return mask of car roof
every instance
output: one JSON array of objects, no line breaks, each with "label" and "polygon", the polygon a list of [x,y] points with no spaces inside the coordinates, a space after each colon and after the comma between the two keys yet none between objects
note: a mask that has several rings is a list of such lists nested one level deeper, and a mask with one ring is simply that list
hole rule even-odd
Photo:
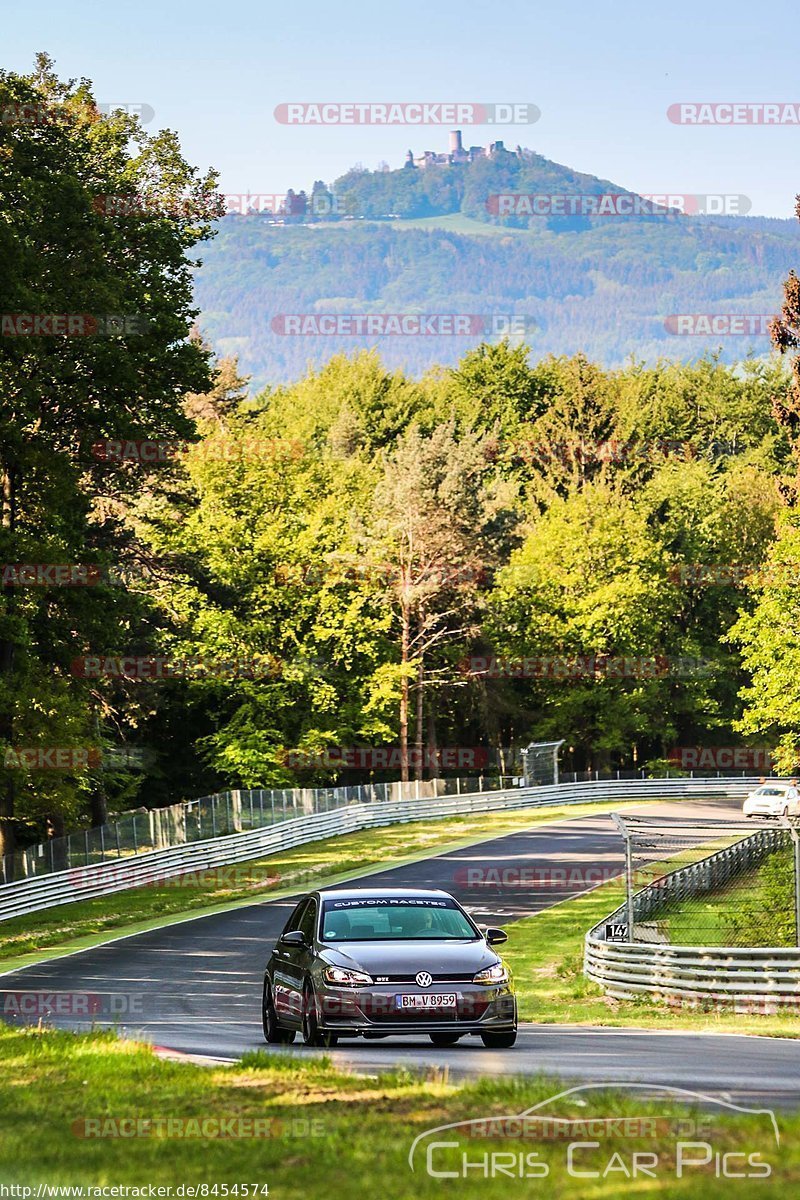
[{"label": "car roof", "polygon": [[334,889],[322,890],[316,893],[323,900],[329,899],[386,898],[411,898],[443,898],[452,899],[449,893],[438,889],[387,888],[382,887],[368,888],[362,887],[360,888]]}]

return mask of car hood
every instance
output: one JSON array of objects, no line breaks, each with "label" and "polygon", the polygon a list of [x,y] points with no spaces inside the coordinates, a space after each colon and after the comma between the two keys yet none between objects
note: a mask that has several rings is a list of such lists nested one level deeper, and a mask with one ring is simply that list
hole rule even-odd
[{"label": "car hood", "polygon": [[426,970],[433,974],[476,972],[496,962],[499,956],[485,941],[433,941],[428,938],[393,943],[389,941],[378,942],[368,941],[343,943],[335,946],[327,943],[321,950],[321,956],[333,965],[364,970],[371,974],[403,974]]}]

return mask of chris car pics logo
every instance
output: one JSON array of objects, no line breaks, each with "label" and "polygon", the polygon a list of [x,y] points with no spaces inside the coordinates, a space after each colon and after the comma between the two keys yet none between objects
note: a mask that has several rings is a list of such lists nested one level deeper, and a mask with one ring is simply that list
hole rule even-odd
[{"label": "chris car pics logo", "polygon": [[[780,1133],[773,1109],[747,1108],[705,1093],[665,1085],[611,1081],[576,1086],[549,1097],[521,1113],[483,1116],[440,1125],[421,1132],[412,1143],[407,1157],[410,1170],[436,1180],[565,1178],[610,1184],[631,1183],[647,1188],[652,1180],[693,1179],[699,1188],[703,1178],[745,1181],[764,1179],[772,1175],[776,1148],[780,1146]],[[583,1093],[615,1091],[643,1092],[647,1109],[640,1115],[593,1115]],[[719,1111],[754,1117],[752,1132],[732,1144],[729,1130],[716,1127]],[[580,1116],[553,1114],[556,1103],[563,1110],[581,1109]],[[657,1105],[667,1101],[672,1111],[659,1113]],[[675,1115],[676,1104],[693,1106]],[[475,1141],[487,1143],[485,1148],[475,1146]]]}]

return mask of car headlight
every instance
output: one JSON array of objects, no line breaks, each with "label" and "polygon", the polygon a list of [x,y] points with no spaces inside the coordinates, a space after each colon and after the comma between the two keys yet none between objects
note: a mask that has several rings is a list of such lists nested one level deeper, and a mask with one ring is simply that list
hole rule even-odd
[{"label": "car headlight", "polygon": [[498,961],[497,963],[490,967],[484,969],[477,973],[473,978],[473,983],[495,984],[499,984],[507,982],[509,978],[508,970],[502,962]]},{"label": "car headlight", "polygon": [[373,981],[371,976],[365,972],[341,968],[333,966],[327,966],[324,972],[324,979],[328,983],[340,986],[358,986],[371,985]]}]

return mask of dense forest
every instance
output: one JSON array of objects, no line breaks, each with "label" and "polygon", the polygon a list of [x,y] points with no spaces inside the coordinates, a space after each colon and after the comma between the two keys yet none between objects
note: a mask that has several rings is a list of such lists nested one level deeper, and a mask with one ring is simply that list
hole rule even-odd
[{"label": "dense forest", "polygon": [[[198,332],[191,284],[197,248],[215,232],[216,182],[188,166],[172,133],[146,136],[133,116],[98,114],[87,84],[61,84],[44,58],[32,77],[0,76],[3,105],[57,110],[58,120],[0,124],[10,178],[1,181],[4,314],[135,314],[136,325],[104,323],[105,336],[24,336],[18,319],[0,345],[0,568],[0,829],[4,846],[141,803],[162,803],[227,786],[270,786],[450,773],[472,764],[507,764],[530,739],[564,738],[570,767],[659,766],[675,745],[779,744],[784,764],[796,762],[800,715],[797,487],[798,379],[781,355],[731,366],[710,355],[692,363],[634,361],[612,370],[579,353],[532,360],[524,344],[481,343],[418,377],[387,364],[376,351],[334,355],[285,382],[255,387],[232,355],[215,358]],[[273,255],[299,280],[317,269],[301,250],[319,231],[274,230]],[[798,280],[790,275],[775,343],[790,354],[797,348]],[[132,218],[109,218],[93,200],[120,191],[152,196]],[[433,240],[452,265],[441,272],[451,308],[460,296],[459,250]],[[539,295],[567,295],[584,277],[581,268],[537,282]],[[329,288],[341,287],[359,259],[328,261]],[[265,302],[254,277],[236,280],[256,312]],[[771,278],[783,259],[766,237],[761,244]],[[502,284],[500,266],[479,294]],[[767,299],[779,310],[780,284]]]}]

